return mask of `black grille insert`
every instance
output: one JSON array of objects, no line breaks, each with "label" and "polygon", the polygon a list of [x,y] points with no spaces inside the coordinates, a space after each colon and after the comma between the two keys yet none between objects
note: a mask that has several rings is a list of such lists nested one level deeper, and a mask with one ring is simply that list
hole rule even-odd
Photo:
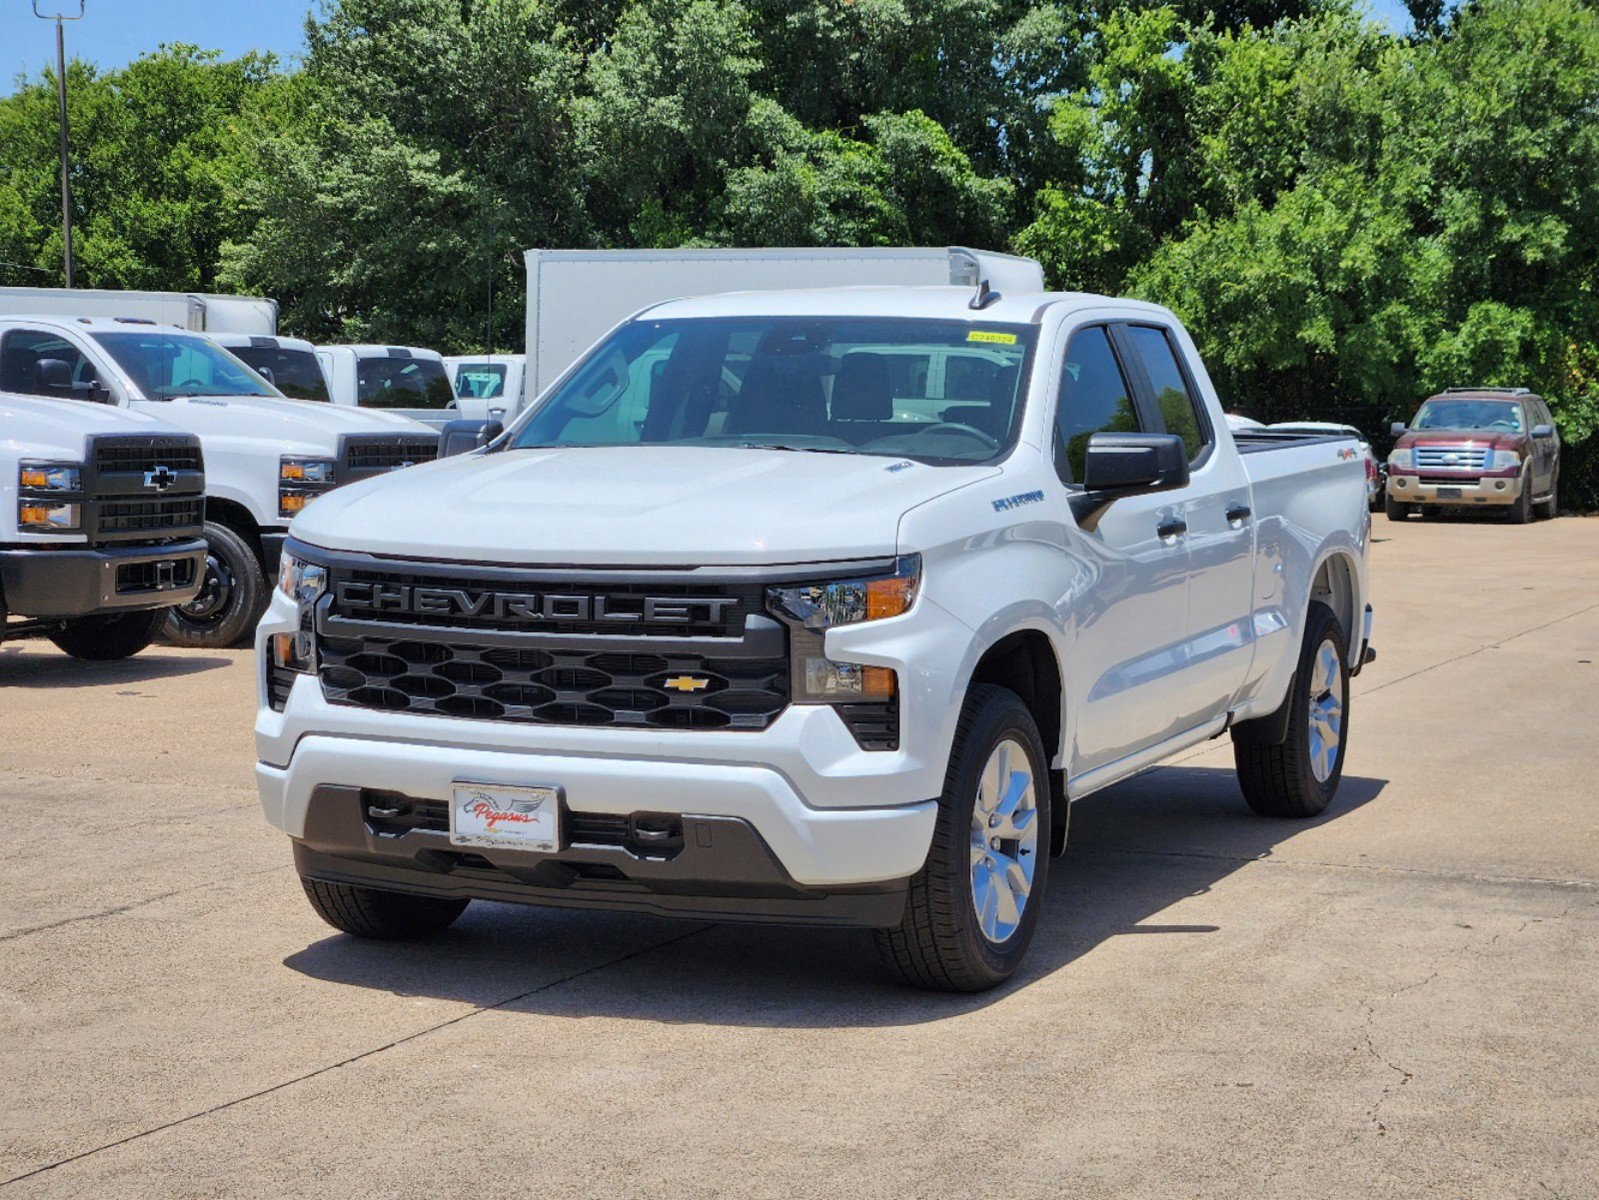
[{"label": "black grille insert", "polygon": [[96,509],[96,530],[100,536],[168,533],[177,530],[199,529],[203,522],[204,503],[202,498],[191,496],[141,500],[109,500],[100,502]]},{"label": "black grille insert", "polygon": [[342,458],[343,482],[387,472],[404,467],[434,460],[438,453],[438,435],[372,435],[345,438]]},{"label": "black grille insert", "polygon": [[94,466],[97,474],[137,474],[141,476],[163,466],[172,472],[202,470],[201,450],[198,444],[164,444],[147,439],[139,444],[97,444],[94,456]]},{"label": "black grille insert", "polygon": [[319,646],[322,690],[329,703],[427,715],[439,715],[551,725],[756,730],[767,728],[788,704],[789,666],[786,654],[764,659],[729,659],[698,653],[633,655],[572,649],[509,650],[462,644],[418,643],[402,639],[323,636]]}]

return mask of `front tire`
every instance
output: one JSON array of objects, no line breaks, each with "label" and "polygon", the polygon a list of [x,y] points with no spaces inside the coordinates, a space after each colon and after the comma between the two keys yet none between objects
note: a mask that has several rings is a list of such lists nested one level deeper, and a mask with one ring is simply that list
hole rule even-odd
[{"label": "front tire", "polygon": [[1530,471],[1524,478],[1521,493],[1510,507],[1508,516],[1510,523],[1520,525],[1531,523],[1533,516],[1532,493],[1532,478]]},{"label": "front tire", "polygon": [[1332,801],[1340,781],[1347,744],[1349,676],[1345,638],[1334,612],[1326,605],[1314,600],[1310,605],[1298,666],[1285,703],[1288,707],[1287,736],[1280,744],[1259,744],[1233,735],[1236,772],[1245,800],[1256,813],[1270,817],[1307,818],[1321,814]]},{"label": "front tire", "polygon": [[321,918],[336,929],[354,936],[380,940],[414,940],[438,934],[451,925],[469,905],[468,899],[428,897],[321,881],[301,876],[301,882],[311,906]]},{"label": "front tire", "polygon": [[970,689],[959,720],[928,860],[911,882],[904,916],[899,926],[877,932],[877,945],[885,964],[910,983],[933,990],[975,993],[1001,984],[1017,970],[1032,940],[1046,892],[1049,862],[1051,793],[1047,758],[1034,720],[1016,693],[989,684]]},{"label": "front tire", "polygon": [[170,609],[161,633],[169,641],[180,646],[215,649],[233,646],[254,628],[264,612],[269,598],[264,571],[251,546],[237,533],[223,524],[207,521],[204,527],[207,550],[204,580],[199,594],[188,604]]},{"label": "front tire", "polygon": [[1412,506],[1394,499],[1390,496],[1385,495],[1383,501],[1384,512],[1389,521],[1404,521],[1409,518]]},{"label": "front tire", "polygon": [[166,610],[155,609],[115,615],[75,618],[65,622],[62,629],[49,635],[50,640],[59,648],[73,657],[88,661],[112,661],[126,658],[138,653],[153,641]]}]

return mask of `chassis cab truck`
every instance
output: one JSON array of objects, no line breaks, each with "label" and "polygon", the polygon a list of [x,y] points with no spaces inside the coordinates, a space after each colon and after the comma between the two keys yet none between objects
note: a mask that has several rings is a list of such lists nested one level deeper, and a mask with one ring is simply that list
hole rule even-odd
[{"label": "chassis cab truck", "polygon": [[289,522],[308,504],[342,484],[431,459],[437,454],[438,433],[400,416],[288,399],[252,370],[203,335],[146,321],[116,318],[0,316],[0,389],[102,414],[139,414],[200,438],[206,465],[203,535],[207,549],[197,592],[166,613],[162,636],[183,646],[230,646],[248,634],[264,610]]},{"label": "chassis cab truck", "polygon": [[1100,296],[996,291],[986,285],[739,293],[663,302],[621,324],[485,449],[338,491],[295,519],[278,588],[259,630],[258,784],[267,818],[288,835],[310,904],[339,930],[396,939],[443,930],[476,898],[756,921],[850,925],[875,929],[886,964],[920,986],[961,991],[992,987],[1014,973],[1038,929],[1054,853],[1064,850],[1070,804],[1188,747],[1230,733],[1243,800],[1268,817],[1312,817],[1334,800],[1349,738],[1349,679],[1368,658],[1366,472],[1356,442],[1340,435],[1234,435],[1189,335],[1166,308]]},{"label": "chassis cab truck", "polygon": [[0,392],[0,424],[6,435],[0,446],[0,639],[43,634],[72,656],[85,659],[116,659],[132,655],[148,645],[171,606],[191,601],[200,588],[206,558],[203,539],[204,472],[199,440],[151,417],[99,407]]}]

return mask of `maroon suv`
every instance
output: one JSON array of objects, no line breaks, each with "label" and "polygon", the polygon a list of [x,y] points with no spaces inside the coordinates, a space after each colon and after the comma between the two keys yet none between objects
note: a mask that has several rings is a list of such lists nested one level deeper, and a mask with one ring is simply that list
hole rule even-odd
[{"label": "maroon suv", "polygon": [[1526,389],[1451,388],[1424,401],[1409,427],[1396,422],[1391,430],[1398,439],[1390,456],[1384,509],[1390,520],[1405,520],[1413,511],[1458,506],[1504,505],[1512,522],[1527,523],[1537,514],[1552,517],[1556,514],[1560,442],[1546,403]]}]

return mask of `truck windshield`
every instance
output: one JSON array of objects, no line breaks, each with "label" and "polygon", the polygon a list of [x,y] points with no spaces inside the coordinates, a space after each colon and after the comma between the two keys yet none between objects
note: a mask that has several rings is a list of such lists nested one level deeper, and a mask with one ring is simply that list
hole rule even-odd
[{"label": "truck windshield", "polygon": [[915,319],[803,317],[795,318],[711,318],[630,322],[601,344],[520,424],[511,447],[653,444],[776,448],[912,458],[937,465],[989,461],[1002,453],[1015,437],[1036,331],[1030,326]]},{"label": "truck windshield", "polygon": [[330,402],[330,397],[325,378],[313,351],[271,346],[239,346],[230,352],[256,370],[264,368],[271,372],[273,385],[283,394],[292,398],[324,402]]},{"label": "truck windshield", "polygon": [[362,357],[357,358],[357,404],[362,407],[442,410],[448,407],[453,398],[447,374],[441,361],[406,357]]},{"label": "truck windshield", "polygon": [[92,335],[150,399],[165,400],[177,395],[240,396],[274,396],[279,394],[227,352],[202,337],[154,330],[97,333]]},{"label": "truck windshield", "polygon": [[463,363],[458,366],[456,394],[460,397],[475,398],[495,398],[504,395],[507,368],[504,364],[484,363]]},{"label": "truck windshield", "polygon": [[1413,423],[1415,430],[1442,429],[1456,430],[1477,429],[1519,433],[1526,431],[1519,402],[1472,399],[1427,400],[1422,406]]}]

